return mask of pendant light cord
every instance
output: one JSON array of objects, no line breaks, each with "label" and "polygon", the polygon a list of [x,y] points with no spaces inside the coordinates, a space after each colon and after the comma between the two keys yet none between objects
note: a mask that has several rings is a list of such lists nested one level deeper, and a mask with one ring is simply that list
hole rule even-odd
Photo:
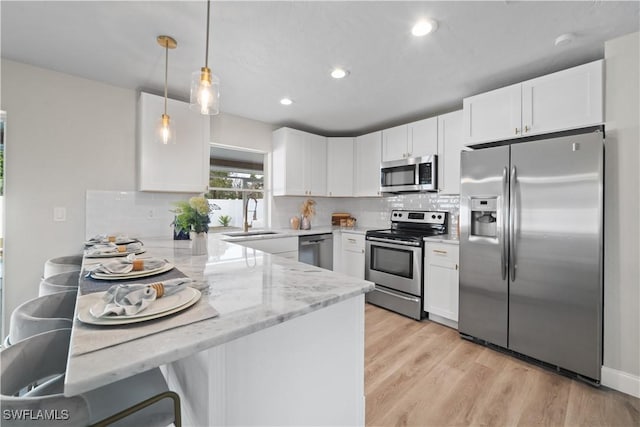
[{"label": "pendant light cord", "polygon": [[205,58],[205,68],[208,68],[209,38],[210,13],[210,0],[207,0],[207,11],[206,32],[206,37]]},{"label": "pendant light cord", "polygon": [[165,77],[164,98],[164,113],[166,116],[167,110],[167,99],[168,93],[167,95],[168,83],[168,50],[169,42],[167,39],[165,42]]}]

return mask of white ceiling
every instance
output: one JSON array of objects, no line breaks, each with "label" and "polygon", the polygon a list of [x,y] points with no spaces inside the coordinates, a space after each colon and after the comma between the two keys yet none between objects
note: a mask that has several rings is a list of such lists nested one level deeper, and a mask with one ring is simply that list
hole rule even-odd
[{"label": "white ceiling", "polygon": [[[640,29],[640,2],[587,1],[549,2],[504,1],[461,2],[301,1],[270,2],[213,1],[210,65],[221,80],[221,111],[278,125],[286,125],[327,135],[356,135],[460,108],[464,97],[603,57],[603,42]],[[206,1],[163,1],[147,2],[125,1],[0,1],[2,57],[120,86],[162,94],[164,81],[164,50],[156,44],[156,36],[164,33],[177,39],[178,48],[169,52],[169,95],[175,98],[188,99],[190,75],[204,65]],[[409,31],[416,19],[427,16],[439,21],[438,32],[423,38],[414,38]],[[555,48],[554,38],[569,31],[577,34],[574,43]],[[333,66],[344,66],[351,74],[339,82],[328,77]],[[296,102],[287,108],[278,101],[286,95]]]}]

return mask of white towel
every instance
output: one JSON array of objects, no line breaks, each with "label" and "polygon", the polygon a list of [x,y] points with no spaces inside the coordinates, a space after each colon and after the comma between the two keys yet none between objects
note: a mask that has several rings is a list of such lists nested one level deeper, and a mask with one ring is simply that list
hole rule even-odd
[{"label": "white towel", "polygon": [[[107,274],[119,274],[128,273],[133,270],[133,262],[136,258],[135,254],[130,254],[126,257],[111,260],[100,264],[91,272],[95,272]],[[167,261],[157,258],[144,258],[144,270],[149,270],[159,268],[165,265]]]},{"label": "white towel", "polygon": [[[155,288],[147,284],[119,284],[109,288],[103,297],[103,301],[95,305],[91,311],[99,318],[120,316],[124,315],[128,316],[136,314],[144,310],[152,304],[157,298],[157,292]],[[188,286],[193,280],[187,277],[183,278],[172,279],[161,282],[164,287],[164,297],[180,292]]]}]

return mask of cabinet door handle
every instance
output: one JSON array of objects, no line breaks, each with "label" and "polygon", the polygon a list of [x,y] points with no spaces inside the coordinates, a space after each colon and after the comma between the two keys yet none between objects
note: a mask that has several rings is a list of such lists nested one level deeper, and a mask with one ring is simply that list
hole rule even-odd
[{"label": "cabinet door handle", "polygon": [[527,125],[524,127],[524,132],[528,132],[530,129]]},{"label": "cabinet door handle", "polygon": [[456,270],[458,270],[458,264],[456,264],[455,267]]},{"label": "cabinet door handle", "polygon": [[346,239],[351,243],[354,243],[355,245],[356,241],[356,240],[351,238]]},{"label": "cabinet door handle", "polygon": [[519,133],[519,129],[517,128],[515,128],[515,134],[518,135]]},{"label": "cabinet door handle", "polygon": [[434,248],[433,252],[436,253],[442,254],[446,254],[449,252],[442,250],[435,250]]}]

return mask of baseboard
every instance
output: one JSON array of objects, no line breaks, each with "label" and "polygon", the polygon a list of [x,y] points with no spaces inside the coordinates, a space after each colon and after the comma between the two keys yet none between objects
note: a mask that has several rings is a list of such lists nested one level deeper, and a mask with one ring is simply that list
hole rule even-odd
[{"label": "baseboard", "polygon": [[604,366],[601,368],[601,384],[605,386],[635,397],[640,398],[640,377],[632,374]]}]

